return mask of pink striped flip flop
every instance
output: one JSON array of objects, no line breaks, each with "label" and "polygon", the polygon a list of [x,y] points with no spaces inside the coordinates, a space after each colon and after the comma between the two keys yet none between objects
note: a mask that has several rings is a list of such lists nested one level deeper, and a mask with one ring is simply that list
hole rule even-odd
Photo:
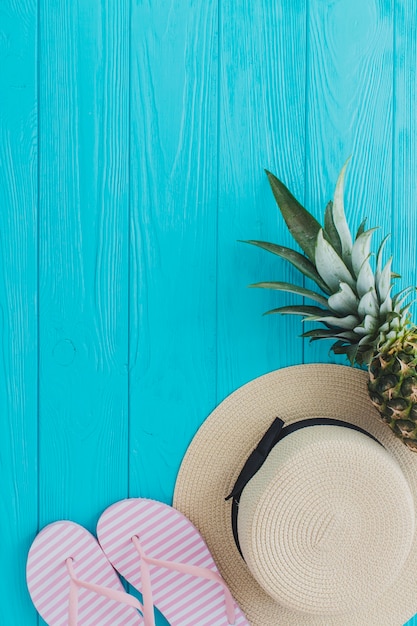
[{"label": "pink striped flip flop", "polygon": [[177,510],[165,504],[148,499],[138,498],[123,500],[111,506],[102,514],[97,527],[98,539],[109,560],[124,578],[143,594],[145,626],[154,626],[153,604],[161,611],[172,626],[226,626],[231,623],[240,626],[250,626],[241,610],[236,604],[223,580],[201,535],[191,522]]},{"label": "pink striped flip flop", "polygon": [[143,618],[136,609],[143,613],[143,608],[137,599],[126,593],[116,573],[104,554],[96,540],[85,528],[69,521],[59,521],[45,527],[36,537],[29,551],[27,563],[27,583],[32,600],[38,612],[49,626],[139,626],[144,624]]}]

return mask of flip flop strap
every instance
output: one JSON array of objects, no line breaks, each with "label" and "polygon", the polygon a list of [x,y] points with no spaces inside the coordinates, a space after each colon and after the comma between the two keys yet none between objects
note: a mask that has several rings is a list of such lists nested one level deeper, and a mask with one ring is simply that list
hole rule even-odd
[{"label": "flip flop strap", "polygon": [[[142,547],[137,536],[133,536],[132,541],[141,559],[142,564],[148,564],[162,567],[205,579],[214,581],[220,584],[223,588],[225,599],[226,612],[229,624],[235,624],[235,607],[233,598],[230,591],[220,574],[209,569],[187,564],[180,563],[172,561],[157,559],[148,556]],[[145,574],[145,580],[142,580],[144,603],[144,608],[146,612],[148,600],[145,590],[150,592],[149,601],[152,599],[149,572],[147,566],[144,573],[144,567],[141,572]],[[154,625],[150,621],[150,626]],[[145,620],[146,626],[148,625]]]},{"label": "flip flop strap", "polygon": [[124,592],[94,584],[77,578],[73,566],[73,559],[67,558],[66,564],[70,579],[69,610],[69,619],[68,626],[77,626],[78,614],[78,592],[81,587],[106,597],[117,602],[128,605],[138,610],[143,614],[144,608],[136,598]]}]

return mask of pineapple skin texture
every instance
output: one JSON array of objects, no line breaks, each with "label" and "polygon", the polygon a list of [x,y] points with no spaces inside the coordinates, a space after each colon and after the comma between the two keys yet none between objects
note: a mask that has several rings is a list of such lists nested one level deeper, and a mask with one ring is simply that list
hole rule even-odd
[{"label": "pineapple skin texture", "polygon": [[417,452],[417,328],[413,327],[405,336],[391,345],[388,350],[380,352],[373,357],[369,365],[369,374],[368,391],[372,403],[379,411],[382,419],[393,431],[412,451]]}]

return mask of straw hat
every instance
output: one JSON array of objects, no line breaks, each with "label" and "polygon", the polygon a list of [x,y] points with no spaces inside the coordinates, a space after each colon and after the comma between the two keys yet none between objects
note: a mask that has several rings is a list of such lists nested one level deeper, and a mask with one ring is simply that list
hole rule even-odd
[{"label": "straw hat", "polygon": [[314,364],[290,367],[267,374],[243,386],[223,401],[201,426],[184,457],[175,486],[174,505],[200,529],[226,582],[253,626],[401,626],[417,612],[417,541],[415,529],[417,490],[417,455],[408,449],[379,418],[368,397],[366,372],[339,365]]}]

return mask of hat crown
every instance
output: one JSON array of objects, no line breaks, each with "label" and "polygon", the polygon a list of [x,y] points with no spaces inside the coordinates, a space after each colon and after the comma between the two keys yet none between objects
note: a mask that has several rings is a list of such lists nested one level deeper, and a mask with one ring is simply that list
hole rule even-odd
[{"label": "hat crown", "polygon": [[[410,534],[406,527],[414,526],[414,518],[404,480],[408,485],[417,508],[417,454],[410,452],[383,422],[370,402],[367,390],[368,375],[365,371],[340,365],[316,363],[289,367],[266,374],[242,386],[220,403],[200,428],[193,440],[181,465],[175,488],[174,504],[196,524],[208,543],[223,577],[251,623],[257,626],[297,626],[301,624],[343,626],[390,626],[407,622],[417,611],[417,598],[413,591],[417,584],[417,535],[415,531],[410,551],[409,546]],[[292,601],[293,609],[276,600],[259,585],[237,549],[232,529],[232,500],[224,500],[230,493],[248,458],[277,415],[288,425],[314,417],[333,418],[358,426],[376,438],[400,467],[398,482],[405,496],[405,519],[407,523],[400,544],[400,553],[409,555],[400,571],[396,569],[400,561],[396,557],[388,590],[375,599],[378,592],[368,598],[362,607],[354,611],[355,598],[348,613],[321,616],[321,607],[313,607],[313,614],[304,601],[303,593],[299,603]],[[387,550],[385,535],[393,533],[399,538],[389,510],[377,515],[378,522],[369,521],[373,536],[382,536],[376,547],[377,559],[384,561]],[[323,522],[316,527],[326,531],[322,538],[318,531],[310,534],[323,551],[327,541],[331,551],[331,534],[337,544],[335,525]],[[366,503],[363,516],[367,518],[367,508],[374,515],[376,505],[364,488],[356,488]],[[337,446],[334,442],[330,448],[327,472],[338,463],[335,453]],[[240,502],[237,522],[241,523],[246,509]],[[377,488],[383,489],[385,478],[376,476]],[[304,571],[310,585],[315,572]],[[374,576],[375,565],[370,562],[368,574]],[[359,475],[355,481],[361,485],[366,480]],[[394,501],[388,507],[395,506],[398,493],[394,490]],[[278,575],[288,580],[286,569]],[[287,483],[289,499],[293,487]],[[286,437],[286,446],[295,434]],[[242,537],[249,547],[252,540]],[[383,566],[378,562],[378,576]],[[305,570],[303,560],[298,569]],[[309,460],[308,473],[313,468]],[[264,548],[273,554],[271,546]],[[386,574],[381,581],[386,586]],[[368,566],[363,556],[364,569]],[[388,477],[387,489],[391,490]],[[384,531],[382,520],[386,520]]]},{"label": "hat crown", "polygon": [[262,467],[244,488],[240,500],[238,522],[239,542],[246,562],[253,576],[264,590],[280,604],[294,610],[311,614],[332,615],[358,610],[387,589],[403,566],[413,541],[415,524],[413,496],[397,462],[381,445],[365,435],[347,428],[321,425],[304,428],[289,435],[274,447]]}]

